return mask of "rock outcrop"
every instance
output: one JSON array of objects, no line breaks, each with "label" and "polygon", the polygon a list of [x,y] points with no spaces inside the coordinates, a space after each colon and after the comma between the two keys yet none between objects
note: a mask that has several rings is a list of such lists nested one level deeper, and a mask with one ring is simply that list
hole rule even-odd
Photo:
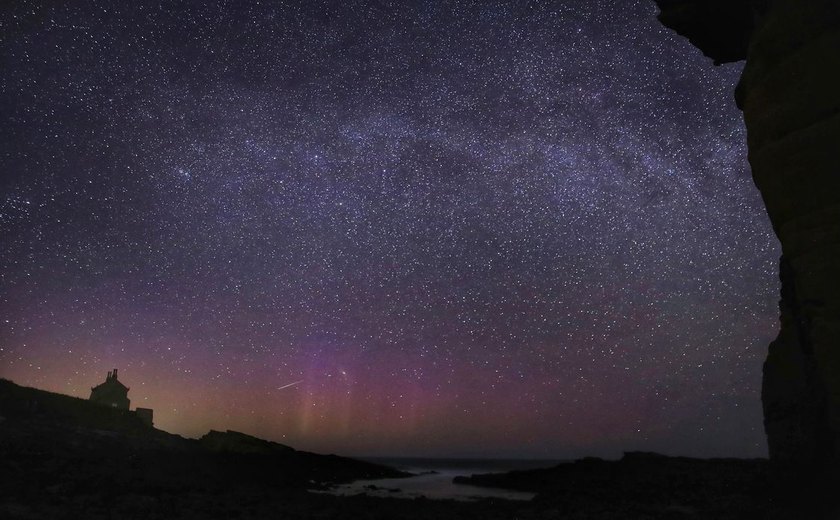
[{"label": "rock outcrop", "polygon": [[771,459],[783,462],[814,464],[840,460],[840,1],[830,0],[656,0],[661,10],[660,21],[686,37],[717,63],[747,59],[736,93],[736,102],[743,111],[748,133],[748,150],[754,181],[763,196],[770,219],[784,251],[780,269],[781,283],[781,331],[770,347],[764,367],[762,398]]},{"label": "rock outcrop", "polygon": [[266,454],[287,453],[295,450],[291,447],[278,443],[265,440],[242,433],[231,430],[224,432],[212,430],[199,439],[199,443],[207,450],[215,452],[225,452],[249,454]]}]

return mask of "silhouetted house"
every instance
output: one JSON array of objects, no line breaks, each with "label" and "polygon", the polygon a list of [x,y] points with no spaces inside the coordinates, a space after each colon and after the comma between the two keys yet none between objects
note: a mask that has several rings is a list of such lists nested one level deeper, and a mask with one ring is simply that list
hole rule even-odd
[{"label": "silhouetted house", "polygon": [[130,401],[126,395],[130,389],[117,380],[117,368],[113,372],[109,372],[104,383],[102,383],[91,389],[90,401],[106,406],[115,408],[128,410]]},{"label": "silhouetted house", "polygon": [[117,378],[117,369],[108,373],[105,382],[93,387],[91,391],[90,401],[100,405],[127,411],[135,416],[144,424],[149,427],[153,427],[153,410],[148,408],[138,408],[134,411],[129,411],[130,401],[127,396],[129,388],[122,384]]}]

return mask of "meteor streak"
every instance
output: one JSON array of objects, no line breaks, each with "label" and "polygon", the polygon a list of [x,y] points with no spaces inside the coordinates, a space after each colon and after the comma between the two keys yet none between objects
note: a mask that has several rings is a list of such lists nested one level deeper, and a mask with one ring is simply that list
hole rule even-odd
[{"label": "meteor streak", "polygon": [[299,380],[282,386],[277,388],[277,390],[280,390],[288,388],[296,385],[302,382],[303,382],[303,380]]}]

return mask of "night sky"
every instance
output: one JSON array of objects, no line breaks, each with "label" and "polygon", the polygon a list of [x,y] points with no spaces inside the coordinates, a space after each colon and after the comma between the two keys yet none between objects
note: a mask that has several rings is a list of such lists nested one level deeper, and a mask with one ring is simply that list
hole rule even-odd
[{"label": "night sky", "polygon": [[154,408],[156,427],[196,437],[211,428],[239,430],[308,450],[355,455],[534,457],[614,456],[637,449],[696,456],[765,456],[759,395],[761,362],[777,328],[777,245],[746,161],[745,130],[732,96],[741,65],[714,67],[697,49],[656,22],[653,1],[306,1],[54,2],[17,1],[0,9],[0,378],[85,398],[116,367],[134,405]]}]

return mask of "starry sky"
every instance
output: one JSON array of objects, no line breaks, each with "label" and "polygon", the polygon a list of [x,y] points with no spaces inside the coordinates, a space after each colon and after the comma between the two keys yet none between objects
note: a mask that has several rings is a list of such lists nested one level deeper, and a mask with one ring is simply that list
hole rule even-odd
[{"label": "starry sky", "polygon": [[715,67],[687,42],[658,24],[653,1],[396,0],[39,2],[21,0],[0,7],[0,378],[84,398],[115,367],[135,406],[154,408],[156,427],[196,437],[212,428],[239,430],[308,450],[355,455],[387,455],[566,458],[639,449],[694,456],[765,456],[759,394],[762,359],[777,328],[778,248],[746,161],[745,131],[732,94],[741,65]]}]

